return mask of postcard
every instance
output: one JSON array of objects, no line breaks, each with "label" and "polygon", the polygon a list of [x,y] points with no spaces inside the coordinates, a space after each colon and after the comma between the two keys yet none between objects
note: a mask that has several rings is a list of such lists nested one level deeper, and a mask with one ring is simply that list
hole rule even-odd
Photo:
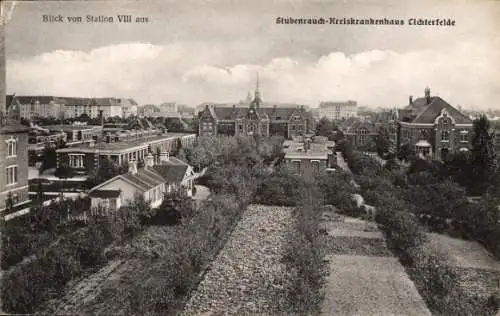
[{"label": "postcard", "polygon": [[1,312],[6,314],[209,315],[500,315],[500,32],[500,1],[490,0],[197,0],[23,1],[5,0],[0,3],[0,136]]}]

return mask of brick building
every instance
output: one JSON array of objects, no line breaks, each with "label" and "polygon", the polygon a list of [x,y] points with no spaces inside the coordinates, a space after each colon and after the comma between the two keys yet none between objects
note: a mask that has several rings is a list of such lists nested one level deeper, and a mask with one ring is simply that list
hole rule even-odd
[{"label": "brick building", "polygon": [[311,113],[303,106],[283,106],[264,104],[261,97],[259,89],[259,84],[257,79],[257,84],[253,100],[250,95],[247,99],[248,102],[241,102],[232,106],[221,106],[208,104],[198,113],[199,121],[199,136],[209,135],[248,136],[258,135],[266,137],[269,136],[282,136],[289,138],[294,136],[305,135],[312,126],[313,122]]},{"label": "brick building", "polygon": [[5,44],[4,29],[0,27],[0,128],[0,167],[0,211],[5,211],[7,202],[10,197],[13,205],[17,208],[29,203],[28,186],[28,132],[29,128],[20,124],[20,109],[17,104],[9,105],[13,98],[7,98],[5,92]]},{"label": "brick building", "polygon": [[304,176],[311,179],[314,175],[331,168],[335,165],[335,155],[333,154],[335,146],[335,142],[329,141],[324,137],[309,134],[304,136],[295,137],[291,140],[286,140],[283,144],[283,150],[285,154],[284,161],[286,167],[293,172]]},{"label": "brick building", "polygon": [[103,159],[109,159],[119,165],[122,165],[131,161],[144,161],[145,157],[151,152],[157,160],[162,155],[169,155],[177,148],[179,141],[183,147],[191,147],[196,141],[196,134],[173,133],[159,132],[155,134],[149,134],[146,136],[129,131],[126,136],[116,136],[106,135],[104,141],[93,143],[86,146],[76,146],[57,150],[57,166],[67,165],[75,170],[78,174],[85,175],[89,175],[95,172],[99,166],[99,162]]},{"label": "brick building", "polygon": [[352,146],[353,148],[364,151],[376,151],[376,142],[378,135],[376,125],[368,121],[356,121],[348,127],[344,132],[344,134],[347,140]]},{"label": "brick building", "polygon": [[445,159],[448,153],[453,153],[459,151],[469,151],[472,138],[473,121],[465,115],[438,96],[431,96],[430,88],[426,88],[424,97],[414,99],[410,96],[408,105],[398,111],[396,123],[397,133],[397,149],[406,144],[414,149],[416,153],[425,156],[431,156],[436,159]]}]

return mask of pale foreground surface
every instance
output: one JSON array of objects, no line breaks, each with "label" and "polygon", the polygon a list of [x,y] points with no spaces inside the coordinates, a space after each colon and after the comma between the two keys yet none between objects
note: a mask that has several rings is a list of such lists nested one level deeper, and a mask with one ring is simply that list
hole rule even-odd
[{"label": "pale foreground surface", "polygon": [[230,236],[226,244],[211,265],[200,284],[186,304],[183,315],[271,315],[276,314],[276,300],[284,294],[283,280],[289,279],[285,264],[281,263],[284,253],[288,233],[293,227],[293,220],[291,208],[250,205]]},{"label": "pale foreground surface", "polygon": [[328,234],[326,241],[336,246],[326,248],[333,249],[325,258],[328,262],[329,274],[323,287],[324,299],[321,306],[321,315],[357,315],[361,316],[372,315],[419,315],[431,315],[415,286],[408,276],[397,258],[392,255],[385,244],[383,237],[374,224],[360,220],[355,220],[345,217],[338,217],[334,219],[327,219],[324,224]]}]

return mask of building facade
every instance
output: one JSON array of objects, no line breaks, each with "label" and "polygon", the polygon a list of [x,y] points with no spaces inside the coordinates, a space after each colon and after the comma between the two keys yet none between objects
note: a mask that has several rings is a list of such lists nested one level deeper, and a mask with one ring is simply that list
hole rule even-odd
[{"label": "building facade", "polygon": [[335,142],[329,141],[324,137],[309,134],[299,137],[295,137],[291,140],[286,140],[283,144],[283,150],[285,154],[284,161],[285,166],[292,172],[303,176],[310,179],[321,172],[326,171],[334,166],[335,157],[333,153],[335,146]]},{"label": "building facade", "polygon": [[91,206],[94,208],[100,207],[109,210],[117,210],[126,205],[135,198],[137,194],[141,195],[149,204],[153,208],[159,207],[163,201],[165,194],[171,193],[177,191],[191,197],[195,174],[192,167],[185,163],[180,161],[174,162],[167,157],[156,163],[152,153],[146,157],[145,167],[139,168],[135,162],[129,162],[129,172],[125,174],[117,176],[93,188],[88,192],[91,199]]},{"label": "building facade", "polygon": [[65,109],[64,106],[65,101],[63,98],[48,96],[19,96],[11,95],[10,98],[14,98],[13,103],[20,107],[20,113],[21,117],[27,119],[32,120],[41,117],[61,119],[63,117]]},{"label": "building facade", "polygon": [[106,135],[102,142],[92,143],[87,146],[77,146],[66,148],[57,149],[57,166],[65,165],[74,169],[78,174],[85,175],[90,175],[97,171],[100,162],[104,159],[108,159],[119,165],[126,164],[131,161],[144,161],[148,153],[152,153],[157,160],[162,155],[168,155],[176,150],[179,142],[184,147],[188,147],[193,146],[196,141],[196,134],[167,133],[165,132],[154,135],[143,136],[131,133],[133,134],[128,133],[126,139],[119,136]]},{"label": "building facade", "polygon": [[248,103],[242,102],[236,106],[236,104],[231,107],[206,104],[204,109],[198,113],[199,123],[199,136],[206,136],[227,135],[231,136],[282,136],[289,138],[294,136],[305,135],[312,126],[313,122],[311,114],[303,106],[287,107],[274,105],[270,107],[264,105],[260,94],[258,81],[254,96]]},{"label": "building facade", "polygon": [[449,153],[455,153],[459,151],[466,151],[470,150],[472,136],[473,124],[472,120],[438,96],[432,96],[429,88],[427,87],[424,92],[424,97],[413,100],[413,96],[409,98],[409,104],[402,109],[398,111],[396,123],[397,133],[397,148],[399,149],[404,145],[408,146],[421,156],[428,156],[438,159],[444,160]]},{"label": "building facade", "polygon": [[345,102],[334,102],[326,101],[319,104],[318,110],[318,114],[319,118],[325,117],[330,120],[338,120],[352,118],[357,117],[357,102],[349,100]]},{"label": "building facade", "polygon": [[378,135],[377,129],[376,125],[368,121],[364,121],[358,120],[352,124],[343,132],[347,140],[352,146],[353,148],[364,151],[372,152],[376,151],[376,142]]}]

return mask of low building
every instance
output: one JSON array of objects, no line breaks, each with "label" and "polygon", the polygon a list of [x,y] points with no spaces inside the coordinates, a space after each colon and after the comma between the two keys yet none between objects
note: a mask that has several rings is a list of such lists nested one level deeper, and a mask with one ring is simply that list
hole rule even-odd
[{"label": "low building", "polygon": [[143,161],[149,152],[159,159],[160,154],[165,152],[170,153],[174,152],[177,148],[179,141],[183,147],[188,147],[193,146],[196,141],[196,134],[171,133],[161,132],[154,134],[149,134],[145,136],[139,132],[129,131],[126,134],[122,133],[121,137],[116,135],[106,135],[103,141],[89,144],[88,146],[76,146],[57,150],[57,166],[67,165],[82,175],[90,175],[98,169],[99,163],[102,159],[109,159],[119,165],[125,164],[131,161]]},{"label": "low building", "polygon": [[167,155],[163,155],[159,163],[155,165],[155,159],[151,153],[147,155],[144,168],[138,168],[135,161],[129,163],[129,172],[115,177],[93,188],[88,192],[91,199],[91,206],[94,208],[100,207],[109,210],[117,210],[126,205],[135,198],[139,193],[149,204],[153,208],[159,207],[163,201],[165,194],[177,191],[181,191],[188,196],[192,195],[194,176],[193,168],[180,160],[171,158]]},{"label": "low building", "polygon": [[285,154],[284,161],[286,167],[292,172],[303,175],[310,178],[319,173],[335,166],[335,156],[334,154],[335,142],[329,141],[325,137],[310,135],[299,137],[295,137],[291,140],[286,140],[283,144],[283,150]]},{"label": "low building", "polygon": [[357,102],[350,100],[345,102],[339,102],[325,101],[320,103],[318,109],[318,115],[320,119],[324,117],[330,120],[337,120],[346,119],[350,118],[357,117]]}]

